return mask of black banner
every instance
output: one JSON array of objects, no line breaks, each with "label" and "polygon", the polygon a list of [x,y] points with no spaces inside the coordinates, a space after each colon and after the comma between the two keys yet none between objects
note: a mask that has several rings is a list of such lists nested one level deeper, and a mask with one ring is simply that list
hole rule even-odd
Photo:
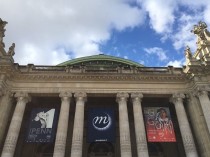
[{"label": "black banner", "polygon": [[58,118],[58,113],[57,109],[53,108],[37,108],[32,110],[30,118],[29,128],[27,133],[26,142],[44,143],[53,142],[55,137],[55,132],[57,124]]},{"label": "black banner", "polygon": [[114,110],[111,108],[92,108],[88,110],[88,133],[87,140],[89,143],[94,142],[115,142],[115,123]]}]

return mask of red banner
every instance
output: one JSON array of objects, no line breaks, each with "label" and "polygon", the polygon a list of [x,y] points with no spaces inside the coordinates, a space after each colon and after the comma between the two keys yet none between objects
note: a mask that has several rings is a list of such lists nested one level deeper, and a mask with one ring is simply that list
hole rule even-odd
[{"label": "red banner", "polygon": [[145,122],[147,133],[148,142],[176,142],[176,139],[174,131],[173,124],[171,120],[169,108],[165,107],[145,107],[144,110]]}]

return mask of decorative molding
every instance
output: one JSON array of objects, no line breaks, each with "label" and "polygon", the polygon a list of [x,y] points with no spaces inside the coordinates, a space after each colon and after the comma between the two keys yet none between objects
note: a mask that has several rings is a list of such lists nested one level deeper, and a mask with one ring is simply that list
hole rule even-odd
[{"label": "decorative molding", "polygon": [[7,23],[8,22],[4,21],[0,18],[0,45],[1,47],[5,47],[5,45],[3,41],[3,37],[5,36],[5,31],[6,31],[5,27]]},{"label": "decorative molding", "polygon": [[43,74],[27,75],[23,74],[13,75],[14,76],[10,79],[14,79],[16,81],[23,81],[27,82],[36,80],[37,81],[62,81],[107,81],[145,81],[149,82],[154,81],[159,82],[166,81],[170,81],[181,82],[189,80],[186,76],[187,75],[171,75],[165,74],[167,75],[160,75],[162,76],[155,74],[151,75],[145,74],[124,74],[120,73],[112,74],[107,75],[107,73],[95,74],[86,73],[70,74],[67,75],[66,73],[62,74],[58,73],[57,75],[53,74],[47,74],[49,75]]}]

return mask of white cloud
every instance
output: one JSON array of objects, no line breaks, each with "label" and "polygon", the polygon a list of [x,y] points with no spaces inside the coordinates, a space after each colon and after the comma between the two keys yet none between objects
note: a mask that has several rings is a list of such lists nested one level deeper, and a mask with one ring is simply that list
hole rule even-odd
[{"label": "white cloud", "polygon": [[192,49],[190,50],[195,51],[196,49],[196,43],[195,45],[197,38],[196,40],[196,36],[190,31],[193,29],[193,25],[197,24],[198,22],[202,17],[199,15],[188,15],[183,13],[179,20],[178,21],[178,25],[177,29],[171,37],[172,41],[173,41],[173,45],[176,50],[178,50],[187,46],[187,45]]},{"label": "white cloud", "polygon": [[143,5],[143,7],[149,15],[151,27],[158,33],[166,33],[171,32],[173,23],[175,19],[174,12],[176,10],[177,6],[176,1],[172,0],[139,0],[140,5]]},{"label": "white cloud", "polygon": [[[61,1],[51,0],[5,0],[0,1],[0,14],[2,19],[8,21],[6,36],[4,39],[6,45],[6,49],[14,42],[16,43],[15,56],[15,61],[21,64],[26,64],[30,63],[39,64],[57,64],[72,58],[102,53],[100,50],[100,45],[106,43],[111,37],[112,30],[123,31],[127,28],[133,28],[145,22],[149,21],[150,26],[154,31],[160,35],[160,41],[164,42],[168,40],[172,41],[174,47],[178,52],[187,45],[189,45],[193,53],[196,48],[196,36],[189,32],[198,21],[203,20],[210,26],[210,0],[182,0],[99,0],[88,0],[84,1],[80,0],[65,0]],[[154,54],[158,56],[159,60],[163,61],[168,60],[166,53],[162,48],[155,47],[146,49],[147,54]],[[125,55],[120,53],[116,48],[114,52],[123,57]],[[116,41],[114,46],[119,47]],[[133,5],[137,2],[138,6]],[[135,49],[132,50],[135,54]]]},{"label": "white cloud", "polygon": [[144,60],[140,60],[139,63],[143,65],[145,64],[145,61]]},{"label": "white cloud", "polygon": [[[164,42],[168,39],[172,40],[174,48],[177,50],[183,48],[187,45],[191,46],[192,51],[195,51],[196,47],[196,38],[190,31],[193,27],[193,25],[199,23],[197,22],[201,20],[207,22],[208,25],[210,25],[210,17],[209,19],[210,11],[210,1],[208,0],[194,0],[192,3],[192,0],[176,0],[178,1],[170,0],[136,0],[138,1],[140,6],[142,6],[149,16],[149,21],[153,30],[158,33],[162,36],[160,39],[163,43]],[[182,9],[184,6],[184,10]]]},{"label": "white cloud", "polygon": [[128,56],[125,56],[122,58],[127,59],[128,59]]},{"label": "white cloud", "polygon": [[193,3],[192,0],[178,0],[179,4],[182,5],[188,6],[189,8],[194,9],[199,8],[205,6],[210,3],[210,1],[208,0],[193,0]]},{"label": "white cloud", "polygon": [[[46,49],[41,49],[29,43],[25,43],[23,48],[21,52],[18,53],[20,54],[15,56],[15,60],[18,60],[20,64],[23,63],[21,64],[28,63],[26,64],[31,63],[31,64],[35,62],[35,63],[41,65],[39,64],[46,65],[55,65],[69,59],[70,56],[68,56],[63,48],[58,48],[54,50]],[[52,52],[50,53],[43,53],[44,51],[47,52]],[[36,61],[34,60],[37,59]]]},{"label": "white cloud", "polygon": [[[210,17],[209,19],[210,11],[210,0],[209,3],[206,8],[204,12],[204,19],[206,22],[208,26],[210,26]],[[210,27],[209,27],[209,28],[210,28]]]},{"label": "white cloud", "polygon": [[166,66],[172,66],[177,67],[181,67],[185,64],[184,61],[186,60],[182,59],[180,60],[169,61]]},{"label": "white cloud", "polygon": [[168,57],[166,55],[166,50],[165,52],[162,48],[156,47],[152,47],[154,48],[144,48],[144,51],[148,53],[149,54],[153,54],[157,55],[160,61],[163,61],[168,59]]},{"label": "white cloud", "polygon": [[4,39],[7,49],[12,42],[16,42],[16,48],[15,61],[21,64],[28,64],[28,62],[36,64],[57,64],[73,57],[79,57],[89,55],[100,54],[99,45],[110,38],[112,29],[121,31],[127,28],[132,28],[142,24],[144,17],[144,13],[137,7],[129,5],[127,1],[113,0],[85,0],[87,1],[79,0],[74,1],[70,0],[57,1],[55,0],[15,0],[17,1],[10,0],[5,1],[0,1],[1,8],[0,13],[2,19],[8,21],[6,35]]}]

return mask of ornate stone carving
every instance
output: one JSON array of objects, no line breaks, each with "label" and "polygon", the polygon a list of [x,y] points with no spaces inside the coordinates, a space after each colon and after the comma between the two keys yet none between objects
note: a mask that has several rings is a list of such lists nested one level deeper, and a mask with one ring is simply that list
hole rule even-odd
[{"label": "ornate stone carving", "polygon": [[192,95],[195,96],[199,97],[200,96],[204,95],[208,95],[208,87],[206,86],[198,86],[197,89],[196,87],[194,91],[193,89]]},{"label": "ornate stone carving", "polygon": [[10,56],[14,56],[15,52],[14,49],[15,51],[15,43],[13,43],[9,48],[8,55]]},{"label": "ornate stone carving", "polygon": [[182,93],[175,93],[175,95],[174,93],[170,99],[170,103],[171,102],[175,104],[177,103],[175,102],[182,102],[185,97],[186,96]]},{"label": "ornate stone carving", "polygon": [[3,37],[6,35],[4,34],[6,30],[4,27],[6,26],[7,22],[2,20],[0,17],[0,46],[5,47],[5,45],[3,41]]},{"label": "ornate stone carving", "polygon": [[193,32],[196,36],[197,34],[198,39],[197,43],[199,43],[201,41],[210,40],[210,33],[207,29],[207,26],[205,22],[201,22],[201,20],[196,26],[195,24],[193,30],[190,31]]},{"label": "ornate stone carving", "polygon": [[190,134],[187,135],[183,137],[182,138],[185,149],[186,152],[192,152],[197,153],[196,150],[193,139],[192,135],[188,135]]},{"label": "ornate stone carving", "polygon": [[72,97],[72,92],[66,91],[62,91],[59,95],[59,97]]},{"label": "ornate stone carving", "polygon": [[185,50],[185,55],[187,59],[191,59],[192,57],[192,53],[189,46],[187,46]]},{"label": "ornate stone carving", "polygon": [[127,101],[128,96],[129,97],[128,93],[122,92],[118,93],[117,92],[116,100],[119,104],[119,101]]},{"label": "ornate stone carving", "polygon": [[131,97],[133,101],[142,101],[143,95],[142,93],[131,93]]},{"label": "ornate stone carving", "polygon": [[42,80],[52,81],[56,80],[63,81],[68,80],[77,81],[82,80],[89,81],[87,80],[96,81],[140,81],[145,81],[149,82],[156,81],[162,82],[163,81],[167,81],[182,82],[188,80],[187,76],[181,74],[175,75],[151,75],[150,76],[139,74],[129,74],[125,75],[121,74],[122,75],[116,74],[112,75],[104,74],[98,74],[92,75],[85,73],[84,75],[80,73],[76,74],[75,73],[69,74],[64,73],[62,74],[60,73],[56,75],[51,73],[47,74],[49,75],[45,75],[38,73],[34,73],[33,75],[21,73],[22,74],[17,73],[17,71],[11,71],[14,69],[5,69],[2,67],[0,67],[0,71],[6,71],[10,70],[11,73],[15,74],[14,77],[15,80],[25,80],[30,81],[28,80],[44,81]]},{"label": "ornate stone carving", "polygon": [[87,100],[87,94],[84,92],[78,92],[74,94],[74,98],[75,96],[77,100],[80,100],[86,102]]},{"label": "ornate stone carving", "polygon": [[26,103],[30,101],[31,101],[31,97],[27,94],[29,93],[23,92],[17,92],[17,94],[16,92],[14,96],[18,99],[18,101],[22,100]]}]

